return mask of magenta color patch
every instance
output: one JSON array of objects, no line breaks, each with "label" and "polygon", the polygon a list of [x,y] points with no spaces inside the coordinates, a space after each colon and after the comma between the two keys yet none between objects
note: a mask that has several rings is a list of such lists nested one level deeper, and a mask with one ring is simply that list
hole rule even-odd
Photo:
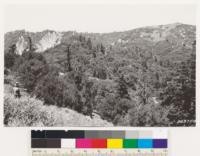
[{"label": "magenta color patch", "polygon": [[92,148],[92,140],[90,139],[76,139],[76,148]]}]

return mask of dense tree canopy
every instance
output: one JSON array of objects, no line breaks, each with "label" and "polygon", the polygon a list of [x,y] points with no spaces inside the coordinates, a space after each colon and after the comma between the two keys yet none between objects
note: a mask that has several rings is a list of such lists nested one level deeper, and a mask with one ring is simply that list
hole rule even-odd
[{"label": "dense tree canopy", "polygon": [[31,38],[29,38],[29,50],[25,52],[20,56],[15,54],[15,45],[11,46],[9,51],[5,55],[5,67],[11,69],[20,79],[20,81],[29,93],[43,100],[46,105],[55,105],[59,107],[67,107],[92,117],[95,113],[104,119],[114,123],[115,125],[138,126],[168,126],[195,125],[195,73],[196,66],[195,57],[195,43],[191,49],[184,46],[172,48],[174,46],[168,41],[162,41],[152,46],[144,42],[147,46],[142,47],[140,42],[132,44],[126,43],[125,41],[111,45],[107,45],[83,34],[78,34],[70,37],[55,47],[47,50],[43,53],[38,53],[34,51]]}]

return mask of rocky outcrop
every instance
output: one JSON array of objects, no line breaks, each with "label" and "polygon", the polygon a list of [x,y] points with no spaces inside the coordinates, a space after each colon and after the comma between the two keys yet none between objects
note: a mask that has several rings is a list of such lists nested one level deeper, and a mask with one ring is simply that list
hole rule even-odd
[{"label": "rocky outcrop", "polygon": [[28,43],[23,36],[20,36],[16,44],[16,49],[15,53],[19,55],[23,55],[21,54],[28,49]]},{"label": "rocky outcrop", "polygon": [[179,23],[172,23],[174,24],[163,25],[148,27],[146,27],[145,31],[141,31],[140,33],[140,37],[146,40],[156,42],[163,41],[169,38],[174,38],[176,40],[181,40],[183,43],[188,36],[188,31],[190,31],[195,32],[193,31],[194,27],[192,26],[184,26],[183,24]]},{"label": "rocky outcrop", "polygon": [[42,52],[50,48],[52,48],[61,43],[62,35],[62,33],[54,32],[49,32],[45,34],[39,42],[39,43],[36,44],[36,52]]}]

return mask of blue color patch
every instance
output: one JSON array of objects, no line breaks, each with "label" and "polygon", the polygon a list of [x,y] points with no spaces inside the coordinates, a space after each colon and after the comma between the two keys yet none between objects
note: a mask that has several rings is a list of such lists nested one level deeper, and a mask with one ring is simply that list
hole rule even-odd
[{"label": "blue color patch", "polygon": [[153,140],[151,139],[138,139],[138,148],[153,148]]}]

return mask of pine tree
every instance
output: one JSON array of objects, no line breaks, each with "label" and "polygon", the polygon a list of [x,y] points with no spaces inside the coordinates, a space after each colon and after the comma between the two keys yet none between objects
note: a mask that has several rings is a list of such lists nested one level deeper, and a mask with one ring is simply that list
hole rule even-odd
[{"label": "pine tree", "polygon": [[117,97],[122,98],[126,98],[127,99],[131,98],[129,96],[128,89],[126,83],[124,79],[124,76],[123,76],[119,77],[120,78],[116,81],[117,83]]},{"label": "pine tree", "polygon": [[67,67],[65,67],[68,72],[72,71],[71,62],[71,56],[70,45],[68,45],[66,50],[67,56],[67,63],[64,65]]},{"label": "pine tree", "polygon": [[105,54],[105,46],[104,48],[103,44],[100,45],[100,51],[103,53],[101,54]]},{"label": "pine tree", "polygon": [[5,67],[9,68],[13,67],[13,66],[15,62],[15,58],[16,60],[17,55],[15,54],[16,46],[14,43],[13,45],[9,47],[9,51],[6,53],[5,53],[4,57]]},{"label": "pine tree", "polygon": [[88,48],[91,50],[92,50],[92,43],[91,38],[88,38],[87,43]]},{"label": "pine tree", "polygon": [[32,41],[31,37],[29,35],[28,39],[29,43],[29,51],[32,51],[33,50]]}]

